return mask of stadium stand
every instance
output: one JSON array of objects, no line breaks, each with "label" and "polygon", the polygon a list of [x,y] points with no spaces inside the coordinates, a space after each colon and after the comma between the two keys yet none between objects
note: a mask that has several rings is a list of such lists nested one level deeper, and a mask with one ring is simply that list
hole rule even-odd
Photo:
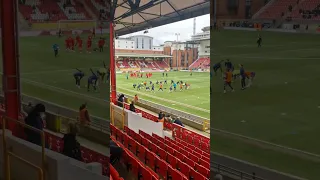
[{"label": "stadium stand", "polygon": [[107,5],[102,3],[104,2],[100,0],[86,0],[86,3],[93,12],[95,12],[95,15],[101,19],[106,19],[106,15],[105,15],[107,11]]},{"label": "stadium stand", "polygon": [[52,0],[43,1],[37,0],[25,0],[27,1],[23,4],[19,4],[19,10],[26,20],[28,20],[31,22],[55,22],[61,20],[89,20],[94,18],[90,16],[90,15],[86,10],[84,6],[86,5],[84,4],[77,0],[63,0],[59,2]]},{"label": "stadium stand", "polygon": [[19,10],[26,20],[28,20],[31,22],[37,22],[52,21],[65,20],[68,18],[63,14],[65,13],[61,12],[60,8],[56,2],[52,0],[46,1],[32,0],[26,0],[26,4],[19,4]]},{"label": "stadium stand", "polygon": [[[163,138],[155,134],[150,135],[140,130],[136,132],[125,126],[123,131],[112,125],[111,126],[111,139],[114,141],[126,151],[125,155],[123,157],[125,163],[129,168],[135,177],[141,177],[144,179],[157,179],[161,178],[166,179],[186,179],[205,180],[209,178],[210,166],[210,155],[207,148],[208,146],[198,142],[194,144],[192,135],[198,136],[194,134],[187,134],[186,131],[180,131],[183,127],[177,128],[175,139],[172,139],[167,137]],[[203,137],[199,141],[204,142],[201,140],[207,139]],[[201,150],[201,144],[205,150]]]},{"label": "stadium stand", "polygon": [[291,5],[291,11],[297,3],[297,0],[275,0],[277,1],[273,1],[259,14],[258,19],[278,19],[286,15],[289,11]]},{"label": "stadium stand", "polygon": [[210,68],[210,58],[198,58],[197,60],[192,63],[189,67],[189,69],[195,69],[202,68],[200,69]]},{"label": "stadium stand", "polygon": [[304,19],[315,20],[320,20],[320,1],[316,0],[305,0],[298,4],[296,8],[293,11],[291,15],[290,15],[293,20],[300,20]]},{"label": "stadium stand", "polygon": [[76,0],[63,0],[59,2],[58,3],[58,4],[62,12],[64,12],[64,13],[68,20],[86,20],[91,19],[91,18],[88,12],[85,10],[84,5]]},{"label": "stadium stand", "polygon": [[123,59],[121,60],[117,60],[116,63],[116,68],[122,70],[126,69],[128,70],[133,69],[137,70],[137,68],[147,70],[145,69],[154,70],[161,70],[168,69],[171,67],[163,60],[159,60],[151,61],[139,60]]}]

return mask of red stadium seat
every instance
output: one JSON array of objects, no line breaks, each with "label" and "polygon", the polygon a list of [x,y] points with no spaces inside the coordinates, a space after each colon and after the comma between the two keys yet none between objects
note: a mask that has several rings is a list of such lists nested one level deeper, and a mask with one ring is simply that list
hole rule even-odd
[{"label": "red stadium seat", "polygon": [[167,158],[166,161],[174,168],[178,167],[177,166],[177,158],[171,154],[167,154]]},{"label": "red stadium seat", "polygon": [[165,150],[169,153],[173,155],[175,152],[176,151],[172,148],[168,146],[166,146]]},{"label": "red stadium seat", "polygon": [[165,143],[164,142],[160,142],[158,145],[160,148],[165,149],[166,147]]},{"label": "red stadium seat", "polygon": [[196,164],[195,169],[201,174],[208,178],[210,177],[210,170],[202,166],[203,165]]},{"label": "red stadium seat", "polygon": [[192,160],[188,158],[185,158],[184,162],[190,166],[192,168],[194,168],[196,163],[197,162],[195,162]]},{"label": "red stadium seat", "polygon": [[142,165],[134,158],[136,157],[133,157],[133,155],[128,154],[128,169],[133,172],[134,177],[138,177],[139,173],[139,170]]},{"label": "red stadium seat", "polygon": [[130,131],[128,127],[126,126],[124,126],[124,131],[128,134],[129,134],[129,130]]},{"label": "red stadium seat", "polygon": [[200,172],[197,172],[193,169],[190,170],[189,178],[195,180],[207,180],[207,178],[199,173]]},{"label": "red stadium seat", "polygon": [[148,148],[149,147],[150,141],[144,137],[142,137],[141,142],[142,145]]},{"label": "red stadium seat", "polygon": [[139,144],[138,143],[137,152],[137,157],[144,163],[145,163],[146,153],[146,148],[143,146]]},{"label": "red stadium seat", "polygon": [[162,159],[166,159],[167,155],[166,151],[164,149],[160,148],[159,148],[157,152],[157,155]]},{"label": "red stadium seat", "polygon": [[187,180],[187,178],[181,173],[177,170],[173,169],[174,170],[170,169],[169,171],[170,171],[171,180]]},{"label": "red stadium seat", "polygon": [[114,167],[110,164],[110,176],[114,178],[115,179],[117,179],[119,176],[119,174]]},{"label": "red stadium seat", "polygon": [[139,179],[142,180],[153,180],[152,174],[149,170],[148,171],[146,167],[141,167],[141,174]]},{"label": "red stadium seat", "polygon": [[129,144],[129,136],[126,134],[124,134],[122,139],[123,139],[122,145],[123,143],[124,147],[128,148]]},{"label": "red stadium seat", "polygon": [[206,168],[210,169],[210,162],[205,161],[207,160],[201,159],[199,160],[199,164],[205,167]]},{"label": "red stadium seat", "polygon": [[142,137],[140,134],[134,134],[134,139],[139,143],[141,143]]},{"label": "red stadium seat", "polygon": [[194,139],[193,144],[195,147],[200,148],[200,140],[198,139]]},{"label": "red stadium seat", "polygon": [[152,169],[154,170],[155,169],[155,165],[156,155],[152,152],[148,150],[146,150],[146,162],[145,160],[146,165],[147,165]]},{"label": "red stadium seat", "polygon": [[190,166],[189,166],[185,163],[181,161],[178,160],[177,167],[178,170],[184,175],[188,177],[189,177],[190,170]]},{"label": "red stadium seat", "polygon": [[182,161],[184,161],[185,157],[183,154],[177,151],[176,151],[174,155],[176,156],[174,157],[178,157],[176,158]]},{"label": "red stadium seat", "polygon": [[149,150],[153,152],[153,153],[157,153],[158,148],[154,143],[150,143],[149,146]]},{"label": "red stadium seat", "polygon": [[156,167],[155,172],[159,174],[162,179],[166,180],[167,179],[168,171],[167,173],[169,164],[163,160],[161,159],[157,159],[156,163]]},{"label": "red stadium seat", "polygon": [[193,144],[193,140],[194,138],[190,135],[187,136],[187,141],[188,143]]},{"label": "red stadium seat", "polygon": [[136,154],[137,146],[137,142],[133,139],[130,137],[127,139],[129,140],[128,145],[128,149],[132,152],[134,153],[132,154]]},{"label": "red stadium seat", "polygon": [[198,157],[192,153],[190,153],[189,156],[190,159],[196,163],[199,163],[199,157]]}]

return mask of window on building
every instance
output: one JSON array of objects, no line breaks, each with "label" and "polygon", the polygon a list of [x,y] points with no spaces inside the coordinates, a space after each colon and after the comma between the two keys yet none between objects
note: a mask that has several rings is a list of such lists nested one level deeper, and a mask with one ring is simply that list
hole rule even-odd
[{"label": "window on building", "polygon": [[136,48],[138,49],[139,48],[138,44],[139,42],[139,38],[137,38],[136,41]]},{"label": "window on building", "polygon": [[144,39],[142,39],[142,49],[144,49]]}]

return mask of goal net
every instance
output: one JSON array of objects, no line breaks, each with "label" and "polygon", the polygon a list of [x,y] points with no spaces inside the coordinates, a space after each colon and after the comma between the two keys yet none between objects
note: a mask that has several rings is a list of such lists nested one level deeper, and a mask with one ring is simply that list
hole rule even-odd
[{"label": "goal net", "polygon": [[58,30],[61,29],[62,31],[65,30],[92,30],[93,28],[97,28],[97,21],[93,20],[61,20],[57,22],[58,24],[57,23]]}]

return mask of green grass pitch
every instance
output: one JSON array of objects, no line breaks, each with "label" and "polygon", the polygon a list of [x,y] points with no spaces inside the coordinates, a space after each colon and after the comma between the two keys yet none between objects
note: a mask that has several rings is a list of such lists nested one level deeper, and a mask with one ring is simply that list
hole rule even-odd
[{"label": "green grass pitch", "polygon": [[[209,85],[210,77],[208,72],[193,72],[192,76],[190,76],[190,72],[168,72],[168,77],[162,77],[162,73],[153,73],[153,76],[150,78],[132,78],[126,79],[126,74],[117,74],[117,91],[133,96],[136,94],[141,98],[179,110],[206,118],[210,118],[210,108],[209,89]],[[164,84],[164,91],[159,91],[159,85],[155,85],[155,92],[149,92],[142,88],[139,92],[137,89],[133,88],[133,84],[137,84],[146,81],[149,87],[149,83],[151,80],[154,84],[157,80],[162,81],[167,80],[168,84]],[[177,86],[177,91],[169,93],[169,89],[171,80],[178,81],[180,80],[191,84],[190,88],[186,90],[179,91],[179,86]]]},{"label": "green grass pitch", "polygon": [[[103,67],[103,61],[109,64],[109,48],[107,47],[103,53],[97,52],[92,52],[92,54],[74,52],[65,52],[64,37],[60,38],[54,36],[49,37],[21,37],[19,41],[20,47],[20,60],[21,82],[21,89],[24,94],[40,98],[44,100],[68,107],[77,111],[82,103],[87,102],[89,111],[92,114],[104,118],[109,118],[109,106],[106,100],[109,100],[109,87],[106,83],[101,85],[98,92],[87,92],[86,87],[88,77],[91,73],[89,69],[91,68],[95,71]],[[75,85],[75,81],[73,77],[73,73],[76,72],[75,68],[78,68],[84,71],[86,75],[82,80],[81,89],[78,89]],[[55,58],[52,47],[53,43],[57,43],[60,47],[59,57]],[[83,37],[85,43],[86,37]],[[108,45],[108,36],[106,42]]]},{"label": "green grass pitch", "polygon": [[[320,144],[318,138],[320,134],[320,123],[319,119],[320,107],[320,80],[319,71],[320,61],[319,46],[320,35],[265,32],[261,32],[263,40],[262,48],[257,48],[256,40],[259,32],[239,31],[227,31],[212,32],[211,39],[211,64],[229,58],[234,65],[243,64],[246,71],[256,71],[256,77],[251,88],[241,91],[239,79],[233,83],[236,92],[223,93],[223,82],[218,72],[218,77],[212,77],[211,84],[212,88],[211,111],[212,127],[285,146],[320,155]],[[287,150],[281,151],[239,138],[217,134],[211,132],[212,150],[278,170],[311,179],[319,177],[316,169],[320,169],[320,160],[316,158],[311,160],[298,155],[289,154]]]}]

